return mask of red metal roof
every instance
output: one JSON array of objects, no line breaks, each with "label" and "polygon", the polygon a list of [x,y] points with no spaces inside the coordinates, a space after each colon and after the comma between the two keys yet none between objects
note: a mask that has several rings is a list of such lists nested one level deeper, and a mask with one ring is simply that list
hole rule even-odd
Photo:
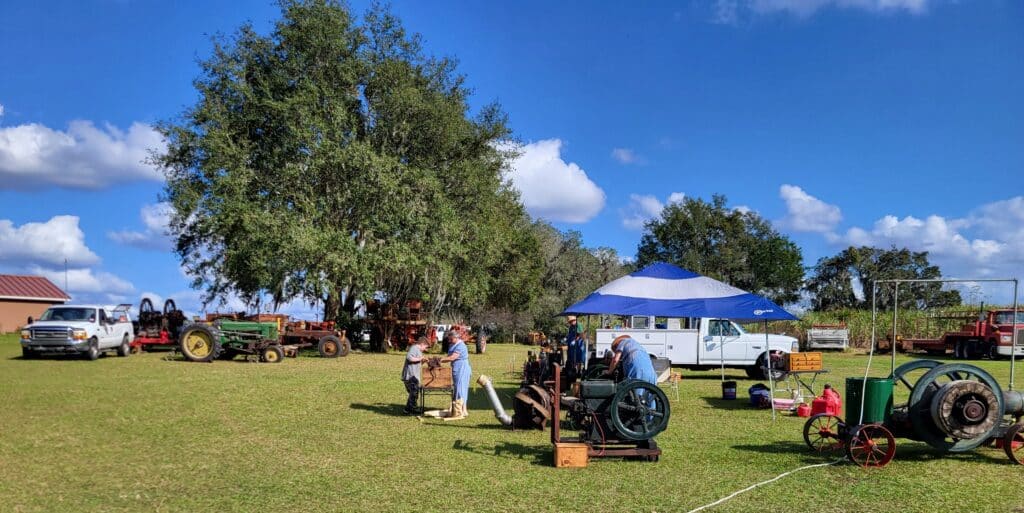
[{"label": "red metal roof", "polygon": [[68,301],[70,297],[47,278],[39,276],[28,276],[0,274],[0,298],[9,299],[24,299],[37,300],[46,299],[62,301]]}]

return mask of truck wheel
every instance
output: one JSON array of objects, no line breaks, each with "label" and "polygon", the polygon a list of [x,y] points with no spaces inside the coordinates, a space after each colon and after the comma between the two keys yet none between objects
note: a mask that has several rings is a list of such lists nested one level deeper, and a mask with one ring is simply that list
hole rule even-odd
[{"label": "truck wheel", "polygon": [[22,359],[33,359],[37,356],[36,352],[30,349],[23,347],[22,348]]},{"label": "truck wheel", "polygon": [[100,352],[98,345],[98,340],[95,338],[93,338],[88,341],[88,347],[86,353],[86,358],[91,361],[95,361],[99,358]]},{"label": "truck wheel", "polygon": [[284,357],[283,349],[279,345],[271,344],[260,351],[260,361],[267,363],[280,363]]},{"label": "truck wheel", "polygon": [[319,339],[318,346],[318,351],[321,357],[326,358],[336,358],[341,355],[342,347],[342,341],[337,337],[333,335],[328,335]]},{"label": "truck wheel", "polygon": [[127,334],[125,334],[120,345],[117,350],[118,357],[128,357],[131,351],[130,345],[129,338]]},{"label": "truck wheel", "polygon": [[962,359],[963,357],[962,355],[963,345],[961,341],[956,341],[954,344],[953,353],[954,359]]},{"label": "truck wheel", "polygon": [[745,367],[745,372],[748,378],[758,380],[765,379],[765,377],[759,366],[760,365],[754,365]]},{"label": "truck wheel", "polygon": [[208,362],[215,358],[218,352],[217,336],[213,329],[204,325],[191,325],[182,332],[179,343],[179,349],[188,361],[195,362]]},{"label": "truck wheel", "polygon": [[998,349],[997,344],[991,342],[988,346],[987,355],[990,360],[997,360],[1001,357],[998,353]]}]

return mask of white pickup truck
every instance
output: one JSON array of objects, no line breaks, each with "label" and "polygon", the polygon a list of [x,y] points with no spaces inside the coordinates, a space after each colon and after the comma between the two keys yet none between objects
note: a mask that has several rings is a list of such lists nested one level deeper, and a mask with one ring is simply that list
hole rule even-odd
[{"label": "white pickup truck", "polygon": [[748,376],[757,379],[764,379],[769,349],[773,356],[799,351],[797,338],[781,335],[770,335],[747,333],[732,320],[702,318],[666,319],[663,324],[656,325],[654,317],[632,316],[628,328],[596,329],[596,356],[600,358],[609,350],[614,339],[621,335],[628,335],[639,342],[653,358],[668,358],[672,364],[694,370],[705,370],[721,366],[745,369]]},{"label": "white pickup truck", "polygon": [[23,358],[32,358],[42,354],[81,354],[92,360],[96,360],[102,352],[114,349],[119,356],[128,356],[130,352],[130,344],[135,336],[128,310],[131,305],[120,305],[114,308],[94,305],[61,305],[51,307],[45,311],[39,319],[31,322],[20,331]]}]

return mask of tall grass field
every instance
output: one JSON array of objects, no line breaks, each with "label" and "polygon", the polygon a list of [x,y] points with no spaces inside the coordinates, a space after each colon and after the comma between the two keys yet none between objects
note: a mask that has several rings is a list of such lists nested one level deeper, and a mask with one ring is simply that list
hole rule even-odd
[{"label": "tall grass field", "polygon": [[[166,353],[145,353],[124,358],[109,355],[95,362],[63,358],[23,360],[15,335],[0,336],[0,506],[3,512],[55,511],[210,512],[432,511],[685,512],[800,466],[831,461],[806,449],[800,435],[804,419],[783,414],[773,421],[769,411],[746,406],[746,388],[755,383],[739,371],[727,371],[727,378],[739,381],[740,401],[722,401],[719,372],[685,372],[677,390],[665,388],[671,400],[671,426],[657,439],[664,452],[658,463],[610,459],[592,460],[585,469],[554,468],[548,432],[508,430],[498,423],[475,377],[490,374],[508,410],[519,381],[514,372],[526,358],[527,346],[491,344],[485,355],[470,355],[474,374],[469,419],[447,423],[402,415],[404,388],[399,378],[403,354],[354,353],[334,360],[305,355],[276,364],[219,361],[205,365],[165,359]],[[880,469],[864,469],[848,464],[810,469],[762,486],[706,511],[719,512],[773,511],[778,512],[1024,512],[1024,466],[1011,465],[1001,450],[983,448],[966,454],[942,455],[919,443],[898,439],[895,461]],[[865,374],[865,355],[825,353],[826,373],[816,384],[832,383],[844,394],[844,377]],[[1005,385],[1009,377],[1008,361],[979,361]],[[873,358],[871,376],[888,375],[889,356]]]}]

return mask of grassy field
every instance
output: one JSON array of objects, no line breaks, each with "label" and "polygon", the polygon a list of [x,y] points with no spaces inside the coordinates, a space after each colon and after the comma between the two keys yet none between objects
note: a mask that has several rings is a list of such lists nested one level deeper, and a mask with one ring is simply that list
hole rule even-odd
[{"label": "grassy field", "polygon": [[[773,423],[767,410],[748,409],[743,401],[722,402],[717,372],[684,372],[668,431],[657,439],[665,454],[658,463],[598,459],[585,469],[554,469],[547,432],[501,429],[476,383],[471,392],[471,417],[459,422],[422,421],[400,414],[405,392],[399,378],[402,354],[356,354],[333,360],[302,356],[277,365],[234,362],[203,364],[168,361],[159,353],[103,358],[95,362],[65,359],[22,360],[15,336],[2,336],[0,350],[0,511],[643,511],[686,511],[796,467],[829,461],[807,452],[800,437],[803,419],[782,415]],[[901,511],[1024,511],[1024,468],[1010,465],[1001,450],[982,449],[966,454],[939,457],[925,445],[899,439],[896,458],[887,468],[867,470],[846,464],[803,471],[750,492],[711,510],[717,512],[770,511],[856,512]],[[474,374],[491,374],[508,409],[517,383],[506,371],[526,358],[525,346],[491,345],[486,355],[471,355]],[[843,392],[842,377],[863,374],[867,358],[857,355],[826,354],[829,380]],[[1006,384],[1008,362],[978,362]],[[871,375],[888,374],[888,356],[875,359]],[[732,370],[743,397],[751,382]]]}]

